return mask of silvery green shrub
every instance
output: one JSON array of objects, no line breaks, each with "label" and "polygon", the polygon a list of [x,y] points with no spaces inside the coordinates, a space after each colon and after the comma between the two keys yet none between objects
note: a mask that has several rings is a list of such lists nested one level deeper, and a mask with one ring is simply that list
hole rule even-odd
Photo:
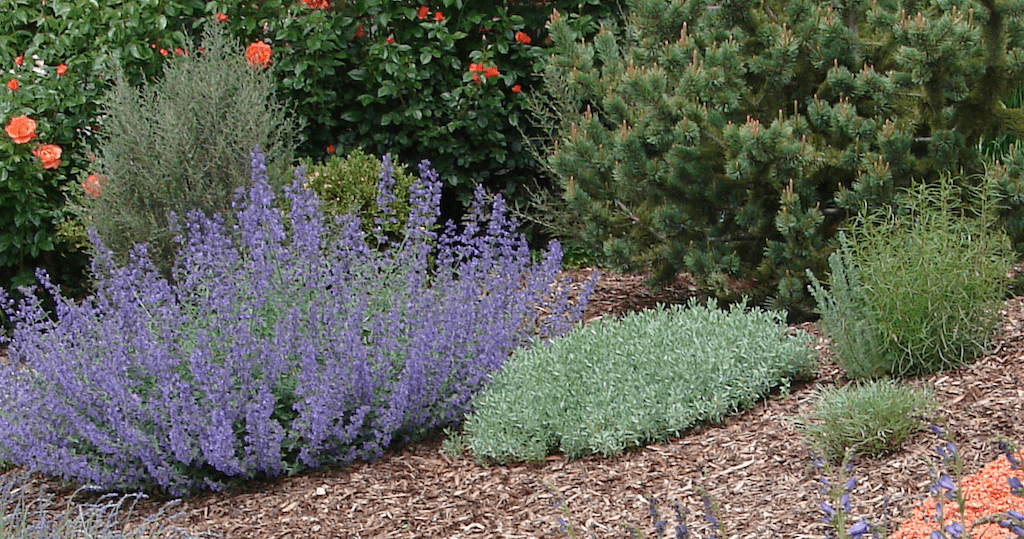
[{"label": "silvery green shrub", "polygon": [[262,148],[272,172],[270,179],[275,188],[288,183],[293,152],[300,139],[298,125],[289,119],[286,105],[275,97],[275,79],[271,71],[247,65],[244,46],[215,25],[207,25],[200,44],[167,62],[160,80],[137,87],[128,82],[127,75],[117,70],[113,83],[102,98],[102,129],[92,170],[101,180],[99,196],[83,196],[80,211],[85,227],[94,227],[105,245],[123,264],[133,244],[149,242],[149,258],[157,268],[169,276],[176,247],[168,216],[171,211],[183,217],[191,211],[227,214],[236,189],[250,184],[249,151],[256,145]]},{"label": "silvery green shrub", "polygon": [[557,449],[572,459],[594,454],[609,456],[667,438],[702,422],[720,422],[729,414],[746,409],[777,386],[786,386],[791,380],[809,378],[816,364],[807,334],[789,335],[780,313],[754,309],[747,311],[738,303],[728,310],[720,310],[714,300],[703,306],[692,300],[689,304],[630,314],[619,320],[594,322],[553,340],[547,346],[516,350],[488,387],[474,398],[474,408],[463,427],[470,450],[478,459],[497,461],[539,461]]},{"label": "silvery green shrub", "polygon": [[[157,488],[175,494],[226,487],[227,482],[380,456],[393,440],[410,441],[428,430],[462,421],[471,400],[517,347],[539,337],[561,333],[580,312],[555,293],[561,251],[554,243],[538,263],[533,263],[525,240],[506,217],[501,197],[486,205],[481,190],[465,224],[433,232],[439,209],[440,183],[426,161],[419,165],[420,180],[411,190],[411,209],[402,243],[368,239],[355,217],[340,218],[338,232],[328,233],[314,193],[301,187],[301,178],[284,192],[290,209],[282,211],[269,184],[262,153],[252,152],[252,185],[236,203],[234,225],[196,211],[182,221],[173,281],[164,278],[147,258],[144,244],[134,248],[127,263],[119,266],[104,249],[95,263],[97,292],[79,304],[63,297],[42,273],[39,279],[57,302],[55,321],[47,318],[36,295],[17,305],[0,293],[4,308],[16,323],[9,349],[11,364],[0,367],[0,458],[46,473],[113,489]],[[382,175],[391,175],[390,161],[384,159]],[[539,320],[540,310],[556,312]]]}]

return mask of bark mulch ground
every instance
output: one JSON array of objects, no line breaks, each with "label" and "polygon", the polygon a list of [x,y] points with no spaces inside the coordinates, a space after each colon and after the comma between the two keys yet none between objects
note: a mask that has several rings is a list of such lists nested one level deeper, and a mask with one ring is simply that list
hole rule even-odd
[{"label": "bark mulch ground", "polygon": [[[689,513],[690,529],[698,537],[705,537],[703,492],[720,505],[727,538],[821,538],[826,532],[818,505],[824,498],[807,444],[794,427],[794,419],[811,411],[819,388],[845,383],[840,370],[828,358],[826,341],[818,339],[822,355],[815,380],[775,395],[723,424],[697,427],[677,438],[614,458],[587,458],[571,462],[558,454],[537,465],[482,466],[468,456],[446,456],[440,439],[419,443],[391,452],[378,461],[254,483],[234,492],[204,494],[185,500],[175,524],[196,534],[206,532],[228,538],[527,538],[568,537],[557,522],[560,517],[572,524],[577,537],[624,537],[633,525],[645,536],[654,537],[648,509],[652,496],[660,502],[667,517],[676,502]],[[1024,444],[1023,390],[1019,376],[1024,366],[1024,299],[1007,301],[1003,331],[993,352],[968,367],[911,381],[934,387],[948,431],[955,437],[969,475],[1000,455],[996,436]],[[889,520],[891,532],[910,516],[913,506],[927,494],[933,468],[940,463],[934,436],[924,431],[899,453],[885,458],[856,460],[852,473],[860,479],[852,495],[853,517]],[[679,303],[693,295],[694,287],[682,278],[655,294],[645,289],[640,276],[604,275],[599,282],[585,318],[613,315],[662,303]],[[143,504],[143,514],[158,502]]]}]

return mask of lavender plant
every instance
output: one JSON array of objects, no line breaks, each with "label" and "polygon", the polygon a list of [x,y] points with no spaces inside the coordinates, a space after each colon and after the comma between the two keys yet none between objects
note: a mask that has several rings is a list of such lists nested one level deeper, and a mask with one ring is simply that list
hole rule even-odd
[{"label": "lavender plant", "polygon": [[[284,192],[291,209],[281,211],[269,183],[262,153],[252,153],[252,187],[236,200],[233,227],[226,227],[224,217],[192,213],[180,224],[180,250],[170,282],[148,261],[144,244],[134,247],[126,265],[116,265],[109,251],[101,249],[94,265],[98,292],[79,304],[62,297],[43,272],[38,278],[57,303],[55,320],[47,319],[35,294],[16,305],[3,291],[0,300],[15,323],[9,354],[11,362],[0,370],[0,457],[38,471],[111,489],[159,489],[177,495],[200,489],[224,489],[228,482],[377,457],[395,440],[408,441],[431,429],[461,422],[472,398],[516,348],[537,338],[563,332],[582,309],[585,298],[573,309],[552,292],[561,253],[554,243],[539,262],[532,264],[525,239],[514,232],[499,196],[489,207],[480,191],[463,227],[450,224],[439,234],[432,230],[439,211],[440,183],[426,161],[419,166],[420,180],[411,190],[411,208],[402,242],[367,237],[354,216],[339,218],[339,230],[328,235],[315,193],[301,188],[301,177]],[[381,186],[390,185],[390,162],[383,161]],[[555,315],[538,319],[539,307],[554,310]]]},{"label": "lavender plant", "polygon": [[180,499],[168,502],[154,514],[138,521],[129,529],[124,523],[124,516],[133,512],[136,504],[144,495],[138,493],[121,496],[107,494],[94,502],[70,503],[62,510],[55,507],[54,496],[43,487],[35,487],[28,472],[23,469],[0,476],[0,537],[7,539],[31,539],[35,538],[58,539],[96,538],[109,539],[181,538],[188,539],[196,537],[169,523],[181,514],[172,515],[167,512],[180,503]]}]

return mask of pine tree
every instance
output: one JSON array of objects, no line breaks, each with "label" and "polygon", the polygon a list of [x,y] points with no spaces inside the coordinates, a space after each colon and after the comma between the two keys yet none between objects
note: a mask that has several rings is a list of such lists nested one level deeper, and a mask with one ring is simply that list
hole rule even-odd
[{"label": "pine tree", "polygon": [[1019,84],[1024,64],[1022,2],[925,0],[628,0],[625,28],[608,27],[586,42],[556,12],[548,26],[556,46],[545,66],[546,93],[534,97],[535,111],[553,130],[545,161],[562,191],[558,216],[569,239],[602,252],[612,262],[629,267],[652,265],[662,279],[683,270],[695,275],[703,289],[727,300],[744,295],[793,309],[809,303],[805,270],[823,273],[839,226],[852,214],[890,204],[902,188],[949,173],[977,182],[986,168],[998,174],[1003,192],[1023,194],[1021,174],[985,162],[978,143],[993,132],[1024,136],[1023,112],[1005,107],[1002,99]]}]

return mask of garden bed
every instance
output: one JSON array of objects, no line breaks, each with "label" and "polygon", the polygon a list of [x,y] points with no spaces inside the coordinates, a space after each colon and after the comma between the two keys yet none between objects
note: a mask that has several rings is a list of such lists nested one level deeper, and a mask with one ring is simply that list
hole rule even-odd
[{"label": "garden bed", "polygon": [[[827,357],[827,342],[816,345],[823,353],[815,381],[761,403],[723,425],[699,427],[667,442],[611,459],[592,457],[574,461],[553,455],[540,465],[480,466],[468,456],[459,458],[444,454],[440,438],[393,451],[375,463],[357,463],[341,470],[319,470],[295,477],[256,482],[230,493],[205,494],[186,500],[179,509],[185,513],[176,523],[194,533],[209,532],[232,538],[345,538],[568,537],[559,530],[559,516],[575,526],[579,537],[623,537],[626,531],[618,522],[639,526],[642,534],[654,537],[647,506],[650,495],[664,503],[663,516],[671,517],[671,504],[678,502],[690,512],[691,529],[704,538],[701,488],[719,503],[729,538],[820,538],[826,533],[818,503],[825,500],[806,444],[793,425],[793,419],[810,411],[815,401],[815,388],[844,382],[840,371]],[[919,379],[913,383],[933,385],[949,432],[957,442],[969,474],[1002,455],[993,438],[1001,435],[1014,442],[1024,442],[1023,394],[1017,376],[1024,366],[1024,299],[1013,299],[1006,303],[1004,333],[993,353],[967,368]],[[890,532],[910,516],[915,503],[928,492],[931,467],[939,463],[934,435],[923,431],[898,454],[884,459],[858,459],[853,470],[859,481],[852,495],[854,521],[865,516],[877,521],[888,496]],[[586,319],[662,303],[682,302],[694,292],[684,279],[655,294],[642,289],[642,276],[601,276]],[[161,504],[156,499],[142,505],[143,514]]]}]

